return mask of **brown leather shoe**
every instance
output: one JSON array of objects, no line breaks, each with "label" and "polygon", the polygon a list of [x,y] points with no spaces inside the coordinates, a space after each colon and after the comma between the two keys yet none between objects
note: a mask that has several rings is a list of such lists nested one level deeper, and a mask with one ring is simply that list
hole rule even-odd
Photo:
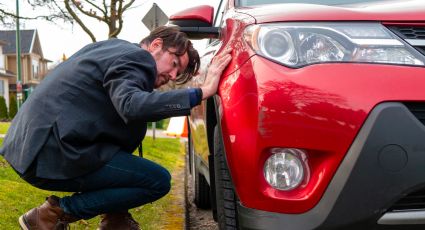
[{"label": "brown leather shoe", "polygon": [[140,230],[139,224],[133,219],[130,213],[126,212],[121,212],[119,213],[113,213],[103,214],[102,217],[98,230],[118,230],[116,229],[125,230]]},{"label": "brown leather shoe", "polygon": [[27,230],[58,230],[65,229],[69,226],[67,225],[80,219],[75,217],[68,214],[64,213],[63,209],[60,208],[59,203],[59,198],[55,196],[46,197],[46,201],[40,206],[32,209],[23,215],[19,219],[19,223],[22,229]]}]

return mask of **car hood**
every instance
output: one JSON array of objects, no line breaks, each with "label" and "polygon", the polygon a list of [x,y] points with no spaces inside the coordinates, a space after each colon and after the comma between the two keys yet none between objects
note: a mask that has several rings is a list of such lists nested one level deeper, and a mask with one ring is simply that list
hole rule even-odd
[{"label": "car hood", "polygon": [[288,21],[374,21],[421,22],[425,23],[425,5],[424,0],[403,0],[401,1],[382,1],[364,4],[356,4],[332,6],[309,4],[297,4],[293,3],[260,5],[249,7],[237,8],[238,12],[250,15],[256,19],[256,23]]}]

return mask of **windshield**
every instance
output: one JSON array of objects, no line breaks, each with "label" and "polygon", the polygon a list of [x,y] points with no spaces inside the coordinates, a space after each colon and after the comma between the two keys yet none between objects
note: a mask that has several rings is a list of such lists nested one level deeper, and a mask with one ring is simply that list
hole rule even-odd
[{"label": "windshield", "polygon": [[310,4],[329,5],[341,5],[350,4],[363,3],[372,2],[385,1],[389,1],[387,0],[238,0],[239,6],[248,6],[264,4],[288,3],[305,3]]}]

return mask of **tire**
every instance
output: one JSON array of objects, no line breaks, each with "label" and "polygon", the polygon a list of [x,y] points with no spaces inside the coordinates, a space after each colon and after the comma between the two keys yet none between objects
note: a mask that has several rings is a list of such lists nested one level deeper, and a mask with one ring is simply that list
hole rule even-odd
[{"label": "tire", "polygon": [[204,209],[208,209],[211,207],[210,196],[210,187],[206,179],[205,178],[198,170],[195,165],[194,176],[194,189],[195,191],[194,202],[198,208]]},{"label": "tire", "polygon": [[234,191],[234,187],[232,182],[228,168],[226,159],[224,153],[223,145],[221,137],[219,130],[217,125],[214,130],[214,161],[216,188],[217,215],[218,221],[218,225],[220,230],[229,230],[238,229],[237,210],[236,206],[237,198]]}]

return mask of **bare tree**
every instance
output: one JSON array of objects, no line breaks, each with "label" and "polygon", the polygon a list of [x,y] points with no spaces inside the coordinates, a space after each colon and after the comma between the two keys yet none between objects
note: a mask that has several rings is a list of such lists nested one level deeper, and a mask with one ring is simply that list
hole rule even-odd
[{"label": "bare tree", "polygon": [[4,5],[0,4],[0,24],[6,25],[10,24],[10,20],[12,20],[15,16],[15,15],[7,10],[8,9],[3,8],[3,6]]},{"label": "bare tree", "polygon": [[86,32],[93,42],[95,42],[96,38],[83,19],[84,16],[94,19],[106,24],[108,28],[108,38],[116,37],[121,32],[123,25],[123,13],[130,8],[135,1],[136,0],[27,0],[34,8],[47,6],[59,15],[66,21],[75,22]]},{"label": "bare tree", "polygon": [[[16,12],[7,7],[5,4],[0,3],[0,25],[6,26],[7,27],[11,27],[15,25],[15,21],[17,17]],[[42,19],[50,21],[52,21],[57,18],[63,18],[62,14],[51,13],[53,14],[45,15],[40,15],[32,17],[24,16],[20,15],[18,19],[29,20]]]}]

